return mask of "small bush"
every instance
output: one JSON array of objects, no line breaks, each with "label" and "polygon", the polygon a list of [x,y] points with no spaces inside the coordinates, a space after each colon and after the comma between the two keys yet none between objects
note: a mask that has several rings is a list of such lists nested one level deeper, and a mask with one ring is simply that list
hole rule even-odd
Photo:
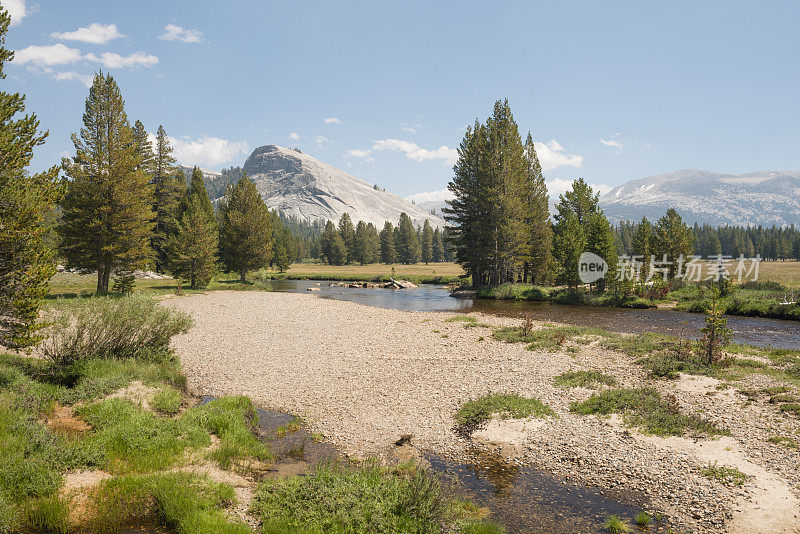
[{"label": "small bush", "polygon": [[454,418],[460,431],[467,434],[478,428],[490,420],[493,414],[498,414],[503,418],[511,418],[518,419],[532,417],[554,416],[555,412],[536,398],[527,398],[514,394],[496,393],[484,396],[466,403],[459,409]]},{"label": "small bush", "polygon": [[599,393],[595,393],[585,401],[572,403],[570,411],[585,415],[595,414],[600,415],[608,415],[614,413],[622,414],[627,424],[641,428],[644,433],[664,436],[671,435],[682,435],[686,432],[691,431],[706,434],[727,434],[727,432],[719,429],[711,422],[696,416],[681,413],[674,404],[663,399],[654,388],[643,388],[639,389],[623,389],[607,390]]},{"label": "small bush", "polygon": [[187,332],[191,324],[191,318],[185,313],[162,306],[153,299],[136,294],[118,298],[105,297],[57,301],[49,311],[52,323],[47,332],[48,337],[41,345],[41,353],[59,368],[63,368],[83,359],[122,359],[166,354],[170,340],[174,335]]},{"label": "small bush", "polygon": [[637,514],[635,518],[635,522],[637,526],[642,527],[646,527],[651,523],[651,518],[648,513],[643,511]]},{"label": "small bush", "polygon": [[477,323],[477,318],[471,316],[461,315],[451,317],[446,320],[446,322],[456,322],[473,323]]},{"label": "small bush", "polygon": [[800,415],[800,404],[792,403],[790,404],[785,404],[780,407],[780,411],[787,413],[793,413],[797,415]]},{"label": "small bush", "polygon": [[555,377],[554,384],[560,387],[580,387],[591,388],[599,385],[616,386],[619,381],[612,377],[595,370],[590,371],[582,370],[577,371],[569,371]]},{"label": "small bush", "polygon": [[790,438],[781,436],[770,436],[767,441],[771,443],[783,445],[785,447],[789,448],[794,449],[798,448],[798,444]]}]

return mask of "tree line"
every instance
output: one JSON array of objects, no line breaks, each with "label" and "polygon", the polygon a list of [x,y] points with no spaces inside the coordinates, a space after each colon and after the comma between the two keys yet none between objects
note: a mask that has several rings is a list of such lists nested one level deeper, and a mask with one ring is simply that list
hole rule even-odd
[{"label": "tree line", "polygon": [[[523,141],[507,100],[496,102],[491,116],[483,123],[478,119],[467,130],[458,150],[459,157],[454,167],[454,176],[448,187],[455,197],[443,211],[450,226],[451,240],[456,259],[472,277],[473,285],[477,287],[519,282],[547,285],[562,284],[575,289],[580,283],[578,261],[583,252],[594,252],[608,263],[608,272],[594,287],[601,292],[609,288],[627,293],[633,290],[630,282],[617,280],[618,243],[623,240],[599,207],[599,195],[582,178],[574,181],[569,190],[560,196],[551,221],[548,193],[531,134]],[[673,208],[655,224],[642,224],[626,236],[631,251],[647,256],[653,254],[672,263],[681,255],[691,255],[694,249],[695,235]]]},{"label": "tree line", "polygon": [[361,221],[354,225],[348,212],[342,215],[337,226],[331,221],[327,221],[318,241],[311,249],[311,255],[320,259],[331,265],[341,265],[353,263],[368,264],[379,262],[389,264],[393,263],[414,264],[421,261],[425,263],[453,261],[453,253],[449,243],[448,228],[433,228],[427,218],[422,227],[415,227],[410,217],[404,211],[400,216],[396,227],[387,220],[379,233],[374,224]]},{"label": "tree line", "polygon": [[[700,225],[696,223],[691,229],[695,244],[694,254],[706,258],[722,255],[737,258],[741,256],[752,258],[758,255],[765,260],[784,260],[791,259],[800,260],[800,231],[794,226],[764,228],[760,226],[727,226],[714,227],[708,224]],[[638,223],[622,221],[616,229],[615,241],[620,254],[633,254],[635,250],[635,237],[640,226],[650,224],[647,218]]]}]

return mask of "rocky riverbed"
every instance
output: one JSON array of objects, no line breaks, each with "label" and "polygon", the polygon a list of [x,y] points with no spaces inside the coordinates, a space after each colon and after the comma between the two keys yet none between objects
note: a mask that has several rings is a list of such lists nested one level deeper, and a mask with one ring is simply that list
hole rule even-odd
[{"label": "rocky riverbed", "polygon": [[[263,292],[218,292],[170,298],[164,303],[192,313],[196,325],[173,343],[194,393],[209,395],[245,394],[259,406],[300,414],[314,431],[322,434],[352,457],[393,455],[400,435],[411,434],[413,448],[458,458],[466,449],[469,441],[453,432],[453,415],[464,402],[490,392],[513,392],[538,398],[558,414],[541,420],[494,420],[473,436],[473,441],[518,463],[531,464],[571,483],[598,486],[611,496],[647,502],[647,508],[664,513],[680,532],[800,532],[798,449],[766,441],[776,435],[798,438],[798,417],[782,413],[765,399],[739,394],[739,389],[756,389],[776,384],[767,377],[755,374],[728,388],[711,378],[686,376],[674,381],[651,381],[631,357],[589,345],[576,352],[530,352],[521,344],[509,344],[492,339],[490,328],[449,321],[454,314],[395,311],[318,298],[313,295]],[[683,411],[700,414],[731,432],[729,438],[652,438],[625,427],[617,417],[603,418],[569,413],[569,402],[589,397],[591,389],[554,387],[552,378],[568,370],[597,369],[616,378],[624,388],[651,385],[672,396]],[[705,478],[700,471],[714,462],[736,468],[750,476],[742,487]],[[481,322],[494,326],[517,325],[520,320],[478,315]]]}]

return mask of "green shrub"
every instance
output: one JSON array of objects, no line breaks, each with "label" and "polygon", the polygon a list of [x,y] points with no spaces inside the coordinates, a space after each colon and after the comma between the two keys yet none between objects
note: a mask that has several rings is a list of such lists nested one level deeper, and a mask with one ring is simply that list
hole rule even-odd
[{"label": "green shrub", "polygon": [[681,413],[673,403],[663,400],[655,388],[643,388],[639,389],[614,389],[592,394],[587,400],[580,402],[573,402],[570,408],[572,412],[587,415],[593,414],[602,415],[608,415],[614,413],[622,414],[627,424],[641,428],[644,433],[664,436],[671,435],[682,435],[686,432],[691,431],[706,434],[728,434],[709,421],[696,416]]},{"label": "green shrub", "polygon": [[780,407],[780,411],[788,413],[793,413],[797,415],[800,415],[800,404],[792,403],[790,404],[785,404]]},{"label": "green shrub", "polygon": [[640,527],[646,527],[650,524],[651,520],[650,515],[646,512],[642,511],[636,515],[635,520],[636,525]]},{"label": "green shrub", "polygon": [[20,523],[30,530],[52,533],[65,534],[71,531],[68,519],[69,507],[69,503],[57,495],[51,495],[46,497],[42,497],[25,502],[21,507],[20,512]]},{"label": "green shrub", "polygon": [[607,532],[611,534],[622,534],[631,531],[627,523],[617,515],[610,514],[606,518],[604,523],[604,527]]},{"label": "green shrub", "polygon": [[446,322],[456,322],[473,323],[477,323],[477,318],[473,316],[457,315],[447,319]]},{"label": "green shrub", "polygon": [[526,398],[513,393],[493,393],[467,402],[459,409],[454,418],[460,431],[467,434],[489,421],[493,414],[498,414],[503,418],[511,418],[518,419],[532,417],[554,416],[555,412],[536,398]]},{"label": "green shrub", "polygon": [[165,354],[168,350],[170,340],[174,335],[188,331],[192,320],[187,314],[161,305],[153,299],[135,294],[117,298],[110,297],[84,298],[56,301],[48,310],[52,323],[47,332],[48,338],[41,345],[42,354],[58,367],[62,368],[81,360],[97,358],[120,359]]}]

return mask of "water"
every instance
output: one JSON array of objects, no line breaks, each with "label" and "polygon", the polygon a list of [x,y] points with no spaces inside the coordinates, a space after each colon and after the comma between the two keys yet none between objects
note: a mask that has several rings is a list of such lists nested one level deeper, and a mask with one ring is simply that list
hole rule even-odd
[{"label": "water", "polygon": [[[634,524],[636,514],[646,510],[646,498],[631,494],[608,497],[597,490],[586,486],[569,484],[555,479],[547,473],[530,466],[517,466],[506,463],[495,453],[488,453],[480,449],[469,449],[467,463],[456,462],[437,456],[426,456],[433,469],[446,480],[454,482],[456,488],[481,506],[489,509],[493,520],[503,525],[508,532],[542,533],[553,534],[594,533],[604,532],[602,523],[610,513],[625,519],[628,524]],[[647,532],[666,532],[669,526],[662,522],[653,522]]]},{"label": "water", "polygon": [[[414,290],[396,290],[368,288],[329,287],[328,281],[276,280],[270,283],[274,290],[288,292],[307,292],[307,288],[320,288],[314,294],[326,299],[349,301],[381,308],[415,311],[446,311],[467,313],[472,311],[502,316],[519,317],[529,313],[534,320],[555,322],[602,328],[611,331],[631,333],[652,332],[675,335],[682,333],[688,337],[695,337],[702,326],[703,315],[662,309],[633,310],[620,308],[573,306],[552,304],[469,298],[453,298],[444,286],[426,285]],[[732,342],[767,347],[800,349],[800,322],[771,319],[729,316],[728,325],[733,331]]]}]

